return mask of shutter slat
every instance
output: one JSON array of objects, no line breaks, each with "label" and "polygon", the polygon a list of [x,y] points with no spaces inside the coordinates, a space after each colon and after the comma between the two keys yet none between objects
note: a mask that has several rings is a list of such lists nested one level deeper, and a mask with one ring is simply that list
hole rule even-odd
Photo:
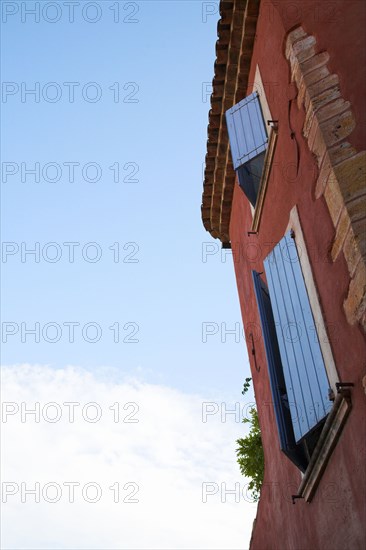
[{"label": "shutter slat", "polygon": [[291,415],[288,406],[288,399],[281,361],[271,304],[267,288],[257,272],[253,271],[252,273],[255,292],[260,318],[261,326],[265,349],[273,403],[281,450],[285,453],[292,462],[304,472],[307,465],[307,460],[303,448],[296,444],[293,429]]},{"label": "shutter slat", "polygon": [[[327,409],[330,405],[328,397],[328,393],[329,383],[327,378],[321,350],[316,338],[315,325],[298,255],[295,242],[289,235],[286,241],[286,253],[282,257],[286,268],[285,271],[290,274],[286,279],[293,288],[293,293],[290,288],[290,296],[292,297],[293,313],[295,319],[297,319],[298,325],[301,330],[298,335],[299,339],[297,347],[301,348],[302,358],[305,364],[305,374],[302,378],[305,387],[304,392],[305,394],[309,393],[312,406],[308,412],[311,426],[317,423],[327,414]],[[291,244],[296,255],[296,258],[292,258]],[[286,266],[286,254],[287,254],[289,260]]]},{"label": "shutter slat", "polygon": [[247,162],[266,150],[268,139],[263,116],[259,100],[258,92],[255,92],[241,101],[226,112],[226,118],[233,164],[235,170]]},{"label": "shutter slat", "polygon": [[[292,419],[296,440],[298,440],[298,435],[299,431],[307,431],[309,427],[307,420],[306,413],[304,415],[305,405],[305,401],[302,389],[300,371],[305,368],[301,361],[298,346],[283,346],[284,337],[283,332],[290,329],[289,323],[293,316],[286,309],[286,303],[291,309],[291,294],[288,288],[286,288],[287,281],[280,280],[284,276],[280,260],[275,249],[270,269],[266,272],[270,293],[282,361],[289,400]],[[288,369],[288,365],[292,365],[292,369]],[[273,292],[274,287],[279,291]],[[289,297],[287,301],[284,293]],[[284,338],[288,338],[287,332]]]},{"label": "shutter slat", "polygon": [[291,405],[290,409],[296,442],[300,440],[309,432],[327,415],[331,406],[328,396],[329,384],[319,343],[316,336],[316,329],[297,251],[296,244],[289,232],[274,249],[264,262],[272,305],[284,375],[289,398]]}]

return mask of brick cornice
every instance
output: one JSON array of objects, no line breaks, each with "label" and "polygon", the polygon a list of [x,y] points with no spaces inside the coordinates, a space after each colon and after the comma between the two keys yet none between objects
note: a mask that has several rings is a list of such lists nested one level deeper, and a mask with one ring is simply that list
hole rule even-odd
[{"label": "brick cornice", "polygon": [[256,29],[260,0],[238,0],[228,1],[220,0],[220,12],[221,18],[218,23],[218,39],[216,45],[216,59],[214,67],[213,90],[211,97],[211,109],[209,113],[208,138],[201,212],[204,226],[214,238],[218,238],[223,242],[228,242],[232,200],[235,181],[235,176],[229,152],[229,143],[226,125],[225,112],[245,96],[247,86]]}]

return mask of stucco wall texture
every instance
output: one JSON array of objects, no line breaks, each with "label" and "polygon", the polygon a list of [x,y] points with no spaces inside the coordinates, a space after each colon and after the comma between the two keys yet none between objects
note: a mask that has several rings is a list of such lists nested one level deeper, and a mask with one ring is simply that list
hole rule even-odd
[{"label": "stucco wall texture", "polygon": [[360,323],[351,324],[347,319],[344,304],[352,277],[343,250],[334,258],[331,253],[336,231],[324,194],[316,198],[316,185],[319,174],[318,161],[303,134],[306,112],[303,105],[298,105],[289,62],[286,56],[286,44],[290,32],[301,26],[305,34],[316,38],[316,52],[328,52],[327,68],[338,76],[341,96],[350,103],[356,125],[346,139],[357,152],[364,151],[366,126],[364,103],[366,52],[364,32],[366,4],[362,1],[344,0],[329,2],[293,0],[261,3],[247,93],[252,93],[255,73],[258,64],[273,119],[278,120],[278,141],[264,205],[259,233],[250,236],[252,216],[249,201],[236,183],[230,222],[230,233],[240,304],[245,328],[247,333],[260,323],[250,270],[263,271],[263,260],[285,233],[291,209],[297,206],[322,311],[340,381],[355,383],[352,389],[352,409],[312,501],[297,500],[293,505],[291,495],[296,493],[301,480],[301,473],[280,451],[269,383],[263,339],[258,328],[255,340],[257,363],[263,367],[257,372],[252,361],[251,366],[265,453],[265,476],[251,543],[251,550],[364,549],[366,541],[366,458],[365,454],[366,428],[365,422],[366,400],[362,379],[366,373],[366,344]]}]

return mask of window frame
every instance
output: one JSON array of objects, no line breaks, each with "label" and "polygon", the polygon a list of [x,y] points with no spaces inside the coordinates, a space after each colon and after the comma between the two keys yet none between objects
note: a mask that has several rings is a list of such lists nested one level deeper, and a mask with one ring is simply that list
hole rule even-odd
[{"label": "window frame", "polygon": [[[265,150],[265,155],[263,163],[263,168],[258,186],[258,190],[254,207],[243,186],[239,183],[239,174],[236,176],[240,187],[244,193],[248,200],[252,214],[252,223],[250,233],[258,233],[261,221],[267,189],[272,167],[278,136],[278,127],[277,122],[273,120],[265,93],[263,83],[258,64],[256,67],[255,78],[251,93],[247,97],[256,92],[258,96],[258,99],[263,118],[264,125],[264,129],[267,135],[267,146]],[[239,168],[248,163],[244,163],[234,169],[238,172]],[[229,135],[230,149],[231,147],[230,137]],[[233,166],[237,163],[233,160]]]},{"label": "window frame", "polygon": [[[254,233],[258,233],[260,225],[270,176],[273,164],[278,135],[278,126],[276,122],[270,126],[267,123],[268,144],[266,154],[264,161],[264,169],[259,187],[257,199],[255,208],[251,207],[252,215],[252,223],[250,231]],[[273,121],[273,117],[271,112],[265,92],[264,86],[259,67],[257,64],[256,68],[253,87],[253,91],[257,89],[264,119],[267,121]]]},{"label": "window frame", "polygon": [[278,136],[278,127],[276,123],[270,129],[268,140],[268,144],[264,161],[264,167],[260,181],[256,203],[253,213],[251,232],[258,233],[261,221],[267,189],[272,167]]},{"label": "window frame", "polygon": [[307,249],[303,234],[297,206],[294,206],[290,213],[289,222],[285,232],[293,231],[297,246],[302,251],[298,255],[305,283],[314,320],[317,325],[319,341],[330,386],[334,394],[333,405],[321,427],[317,442],[314,446],[305,471],[302,476],[297,494],[292,496],[293,500],[301,498],[307,502],[311,502],[318,487],[329,460],[345,425],[352,408],[351,393],[349,388],[339,383],[339,379],[328,335],[323,316]]},{"label": "window frame", "polygon": [[325,323],[324,318],[320,304],[318,292],[315,283],[314,277],[300,220],[297,206],[295,205],[290,212],[289,221],[285,234],[289,231],[293,231],[298,249],[302,251],[299,255],[299,260],[315,323],[316,323],[320,347],[323,355],[324,363],[327,372],[329,383],[334,395],[337,393],[337,385],[339,378],[331,347],[331,343]]},{"label": "window frame", "polygon": [[296,443],[306,441],[306,447],[310,453],[317,438],[313,438],[311,434],[318,431],[318,427],[328,415],[332,405],[329,395],[330,385],[320,344],[318,334],[300,261],[302,251],[297,242],[293,231],[289,229],[263,261],[269,292],[280,356],[280,362],[283,374],[288,402],[290,406],[293,430]]}]

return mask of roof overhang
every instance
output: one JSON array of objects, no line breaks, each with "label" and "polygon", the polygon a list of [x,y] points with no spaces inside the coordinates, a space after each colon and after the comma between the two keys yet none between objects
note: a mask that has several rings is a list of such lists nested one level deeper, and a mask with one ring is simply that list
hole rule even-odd
[{"label": "roof overhang", "polygon": [[229,228],[235,179],[235,173],[232,165],[225,116],[226,111],[242,99],[246,94],[259,10],[260,0],[233,0],[229,1],[221,0],[219,9],[221,17],[218,23],[218,39],[216,43],[216,60],[214,66],[214,76],[212,84],[211,107],[209,114],[208,135],[202,203],[202,218],[204,227],[209,231],[214,238],[219,238],[224,244],[230,241]]}]

